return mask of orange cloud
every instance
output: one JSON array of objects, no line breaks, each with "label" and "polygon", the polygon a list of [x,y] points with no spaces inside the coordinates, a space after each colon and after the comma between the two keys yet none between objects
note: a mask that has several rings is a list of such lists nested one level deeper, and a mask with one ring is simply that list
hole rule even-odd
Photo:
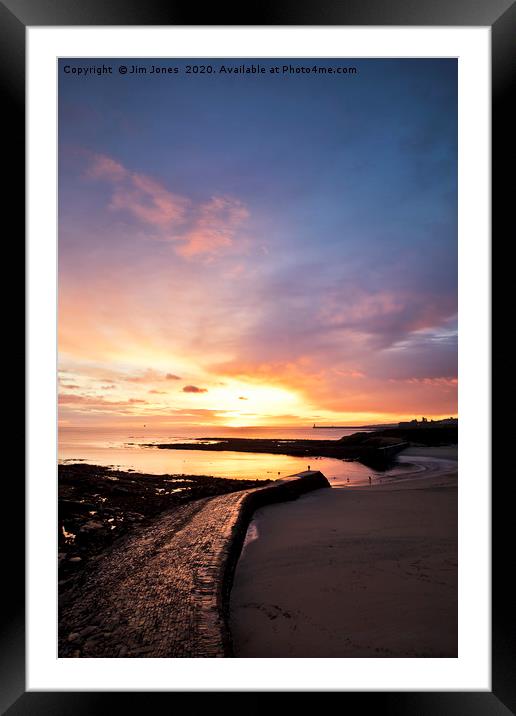
[{"label": "orange cloud", "polygon": [[387,380],[370,376],[361,370],[336,368],[305,356],[295,361],[281,362],[240,363],[236,361],[212,366],[213,372],[220,376],[225,375],[244,381],[283,388],[296,393],[305,405],[306,414],[310,414],[312,408],[323,409],[337,415],[342,414],[381,415],[388,406],[389,420],[396,415],[400,417],[426,413],[439,418],[446,414],[455,414],[457,410],[457,379],[433,377],[419,379]]},{"label": "orange cloud", "polygon": [[208,392],[207,389],[198,387],[193,385],[188,385],[183,387],[183,392],[188,393],[204,393]]}]

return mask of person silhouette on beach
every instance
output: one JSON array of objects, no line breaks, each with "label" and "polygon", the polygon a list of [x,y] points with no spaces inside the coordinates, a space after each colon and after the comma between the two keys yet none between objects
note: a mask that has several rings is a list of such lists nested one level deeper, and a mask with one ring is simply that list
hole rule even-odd
[{"label": "person silhouette on beach", "polygon": [[368,477],[369,483],[371,486],[372,484],[372,480],[371,476]]}]

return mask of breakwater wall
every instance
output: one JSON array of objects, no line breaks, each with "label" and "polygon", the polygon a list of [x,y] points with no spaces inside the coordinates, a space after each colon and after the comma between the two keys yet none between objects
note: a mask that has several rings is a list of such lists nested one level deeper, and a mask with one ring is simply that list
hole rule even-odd
[{"label": "breakwater wall", "polygon": [[264,486],[195,501],[163,514],[146,526],[115,543],[112,549],[85,572],[79,598],[62,605],[62,624],[67,627],[59,628],[59,657],[207,658],[232,656],[231,637],[228,624],[229,598],[234,572],[251,518],[256,509],[265,505],[292,499],[313,490],[330,486],[325,476],[317,471],[306,471]]}]

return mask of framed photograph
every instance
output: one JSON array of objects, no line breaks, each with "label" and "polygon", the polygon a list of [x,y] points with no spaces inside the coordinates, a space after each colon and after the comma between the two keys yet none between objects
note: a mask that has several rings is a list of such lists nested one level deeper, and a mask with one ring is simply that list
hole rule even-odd
[{"label": "framed photograph", "polygon": [[[199,25],[186,9],[151,3],[108,7],[94,1],[77,6],[12,1],[2,3],[2,69],[9,142],[14,152],[9,204],[26,214],[28,340],[25,553],[20,538],[11,539],[5,631],[2,641],[2,707],[8,714],[112,711],[114,699],[171,699],[169,692],[338,692],[356,709],[368,703],[389,713],[508,713],[516,708],[505,555],[510,519],[491,479],[491,225],[501,235],[511,198],[501,176],[509,161],[509,88],[514,76],[515,4],[505,0],[468,8],[374,3],[365,9],[341,3],[299,8],[263,7],[251,18],[206,15]],[[23,505],[23,481],[9,480],[8,505]]]}]

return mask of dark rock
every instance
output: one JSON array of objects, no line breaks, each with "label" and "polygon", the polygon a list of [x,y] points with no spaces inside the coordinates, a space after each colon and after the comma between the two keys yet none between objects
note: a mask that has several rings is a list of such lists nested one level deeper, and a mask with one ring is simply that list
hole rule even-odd
[{"label": "dark rock", "polygon": [[91,520],[82,525],[80,529],[81,532],[85,532],[93,530],[103,529],[104,525],[100,522],[95,521]]}]

